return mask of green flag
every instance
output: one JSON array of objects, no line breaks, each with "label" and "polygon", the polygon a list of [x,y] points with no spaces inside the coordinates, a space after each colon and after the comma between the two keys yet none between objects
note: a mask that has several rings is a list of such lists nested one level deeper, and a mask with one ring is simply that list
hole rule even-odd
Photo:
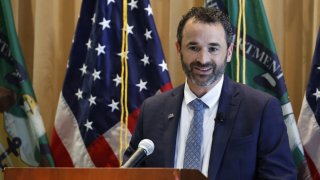
[{"label": "green flag", "polygon": [[[309,172],[303,150],[295,119],[293,112],[291,103],[288,97],[288,94],[279,60],[268,23],[262,0],[239,1],[231,0],[207,0],[204,6],[218,8],[225,12],[230,16],[235,34],[240,30],[238,38],[236,38],[234,43],[235,47],[231,63],[227,66],[227,73],[232,79],[268,93],[278,98],[282,104],[282,108],[285,124],[286,124],[289,138],[290,147],[292,151],[295,163],[298,169],[299,179],[303,179],[309,177]],[[239,49],[239,55],[237,59],[237,49]],[[238,27],[238,21],[242,22]],[[241,15],[245,14],[241,19]]]},{"label": "green flag", "polygon": [[0,128],[0,166],[2,169],[7,166],[10,167],[24,167],[31,166],[35,167],[40,166],[55,166],[51,155],[45,130],[33,90],[26,70],[22,53],[15,29],[11,7],[10,0],[1,0],[0,3],[0,119],[1,123]]}]

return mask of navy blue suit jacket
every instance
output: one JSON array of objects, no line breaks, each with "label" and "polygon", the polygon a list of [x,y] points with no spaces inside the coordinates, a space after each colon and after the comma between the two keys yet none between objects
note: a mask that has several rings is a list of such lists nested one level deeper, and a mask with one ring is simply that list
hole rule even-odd
[{"label": "navy blue suit jacket", "polygon": [[[297,179],[296,170],[291,152],[289,146],[287,133],[283,118],[279,101],[275,98],[271,96],[248,87],[234,82],[225,76],[221,94],[219,101],[218,112],[221,114],[222,120],[216,120],[212,143],[208,173],[208,179],[243,179],[247,180],[252,179]],[[174,167],[174,163],[177,131],[180,118],[181,108],[183,97],[184,86],[180,86],[170,91],[160,94],[147,99],[143,103],[135,131],[131,139],[129,148],[125,151],[124,161],[136,150],[138,145],[141,140],[146,138],[152,140],[156,146],[154,152],[143,161],[141,166],[146,167]]]}]

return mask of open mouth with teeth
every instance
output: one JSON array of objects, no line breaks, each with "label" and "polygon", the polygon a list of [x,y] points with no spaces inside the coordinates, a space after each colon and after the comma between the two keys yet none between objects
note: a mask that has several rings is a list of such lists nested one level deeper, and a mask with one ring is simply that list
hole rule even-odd
[{"label": "open mouth with teeth", "polygon": [[213,68],[210,64],[210,66],[206,65],[207,66],[194,66],[192,67],[193,73],[201,76],[202,75],[208,75],[212,73]]}]

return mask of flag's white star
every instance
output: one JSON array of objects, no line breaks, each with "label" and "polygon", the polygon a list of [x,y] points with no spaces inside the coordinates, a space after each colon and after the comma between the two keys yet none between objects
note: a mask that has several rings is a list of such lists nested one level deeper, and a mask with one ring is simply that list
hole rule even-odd
[{"label": "flag's white star", "polygon": [[93,130],[92,125],[93,121],[89,121],[87,118],[87,121],[85,125],[83,125],[87,128],[86,130],[87,132],[90,128],[90,130]]},{"label": "flag's white star", "polygon": [[145,53],[143,59],[140,60],[144,63],[144,66],[147,66],[145,65],[150,64],[149,59],[149,58]]},{"label": "flag's white star", "polygon": [[148,31],[148,29],[146,29],[146,31],[144,35],[146,38],[146,40],[151,39],[152,39],[151,32],[152,34],[152,30]]},{"label": "flag's white star", "polygon": [[104,20],[99,23],[102,27],[102,31],[103,30],[106,28],[110,28],[110,21],[112,20],[107,20],[104,18],[102,19]]},{"label": "flag's white star", "polygon": [[320,70],[320,66],[316,68],[318,69],[319,70]]},{"label": "flag's white star", "polygon": [[87,67],[84,63],[81,69],[80,67],[80,71],[82,72],[82,76],[87,73]]},{"label": "flag's white star", "polygon": [[115,3],[115,0],[107,0],[107,5],[109,5],[111,3]]},{"label": "flag's white star", "polygon": [[122,58],[125,57],[125,59],[128,59],[128,55],[129,51],[127,51],[125,52],[116,54]]},{"label": "flag's white star", "polygon": [[162,68],[162,72],[166,71],[164,70],[169,70],[167,69],[167,65],[165,61],[163,59],[161,64],[158,65]]},{"label": "flag's white star", "polygon": [[150,5],[149,3],[147,8],[144,9],[148,12],[148,16],[152,15],[153,14],[152,9]]},{"label": "flag's white star", "polygon": [[147,90],[146,83],[147,85],[147,81],[143,82],[141,78],[139,84],[136,84],[137,87],[139,87],[139,91],[140,93],[143,89]]},{"label": "flag's white star", "polygon": [[138,8],[137,4],[138,2],[139,1],[131,0],[131,2],[127,4],[131,7],[131,10],[135,9],[133,8]]},{"label": "flag's white star", "polygon": [[77,95],[78,100],[83,99],[83,95],[82,97],[83,93],[83,90],[82,92],[79,88],[76,94],[75,92],[76,97]]},{"label": "flag's white star", "polygon": [[134,27],[135,26],[129,26],[128,23],[124,29],[126,31],[127,31],[128,34],[133,34],[133,31],[132,31]]},{"label": "flag's white star", "polygon": [[115,109],[118,110],[119,110],[118,106],[119,102],[117,102],[112,99],[112,103],[107,106],[111,107],[112,111],[111,109],[112,113]]},{"label": "flag's white star", "polygon": [[316,96],[316,100],[318,100],[319,97],[320,99],[320,92],[318,88],[317,88],[315,93],[312,94],[315,96]]},{"label": "flag's white star", "polygon": [[94,24],[96,19],[96,15],[95,12],[92,18],[91,17],[92,24]]},{"label": "flag's white star", "polygon": [[90,37],[87,43],[86,42],[87,49],[90,49],[91,47],[91,40]]},{"label": "flag's white star", "polygon": [[98,57],[101,53],[104,54],[105,54],[104,47],[105,49],[105,45],[101,46],[99,42],[98,44],[98,46],[95,50],[97,51],[97,55]]},{"label": "flag's white star", "polygon": [[113,79],[113,80],[116,84],[116,88],[121,82],[121,76],[120,78],[118,74],[117,73],[116,78]]},{"label": "flag's white star", "polygon": [[94,73],[92,73],[92,75],[94,79],[94,81],[97,79],[101,79],[100,76],[101,71],[96,71],[96,69],[94,69]]},{"label": "flag's white star", "polygon": [[96,105],[95,98],[96,100],[96,96],[92,96],[91,94],[89,99],[88,99],[90,104],[88,105],[91,106],[92,104]]}]

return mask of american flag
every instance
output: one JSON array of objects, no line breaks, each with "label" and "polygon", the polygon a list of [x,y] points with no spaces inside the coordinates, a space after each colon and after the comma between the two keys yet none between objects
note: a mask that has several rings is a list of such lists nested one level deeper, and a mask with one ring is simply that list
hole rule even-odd
[{"label": "american flag", "polygon": [[298,128],[299,128],[309,168],[313,179],[320,179],[320,118],[320,28],[318,31],[318,36],[315,50],[309,80],[307,87],[305,96],[303,102],[298,123]]},{"label": "american flag", "polygon": [[140,106],[144,99],[160,91],[165,91],[172,88],[167,67],[153,18],[153,12],[149,0],[112,0],[83,0],[79,18],[68,63],[66,75],[57,110],[51,144],[53,154],[56,166],[93,167],[101,167],[120,166],[122,154],[127,146],[134,129]]}]

